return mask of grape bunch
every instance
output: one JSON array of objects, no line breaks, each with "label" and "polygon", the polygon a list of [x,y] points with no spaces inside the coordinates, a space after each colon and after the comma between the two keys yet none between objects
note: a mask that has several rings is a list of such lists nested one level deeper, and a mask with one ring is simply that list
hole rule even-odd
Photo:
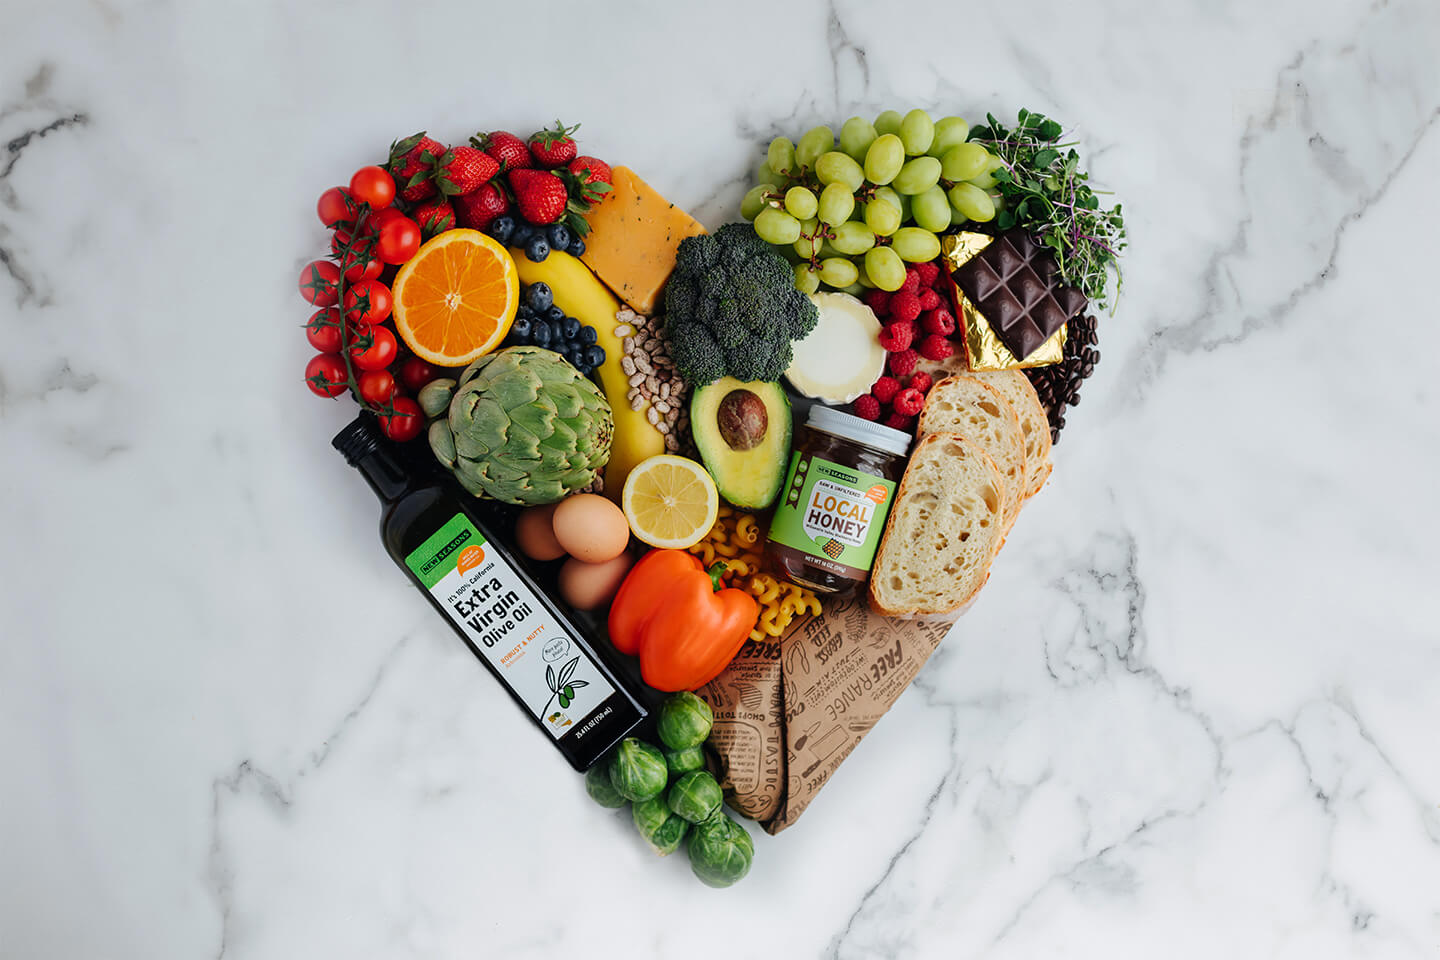
[{"label": "grape bunch", "polygon": [[906,281],[906,263],[928,263],[940,254],[939,234],[958,224],[990,222],[1003,205],[993,174],[1003,163],[982,144],[968,142],[969,124],[954,115],[934,121],[925,110],[914,109],[903,115],[888,109],[871,122],[856,116],[841,125],[838,144],[830,127],[816,126],[794,143],[782,136],[771,141],[755,187],[744,196],[741,212],[763,240],[779,248],[794,265],[796,288],[811,294],[822,286],[858,295],[866,289],[897,291]]}]

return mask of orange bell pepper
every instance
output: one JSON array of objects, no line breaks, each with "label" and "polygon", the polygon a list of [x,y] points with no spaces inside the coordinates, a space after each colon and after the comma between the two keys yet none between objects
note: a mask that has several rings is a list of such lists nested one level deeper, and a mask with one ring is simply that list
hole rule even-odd
[{"label": "orange bell pepper", "polygon": [[720,580],[726,564],[718,563],[707,570],[699,559],[685,551],[657,548],[642,558],[628,574],[614,600],[608,619],[609,636],[617,651],[639,657],[643,680],[658,691],[675,692],[695,689],[715,678],[733,659],[753,628],[759,612],[755,599],[739,589],[723,587]]}]

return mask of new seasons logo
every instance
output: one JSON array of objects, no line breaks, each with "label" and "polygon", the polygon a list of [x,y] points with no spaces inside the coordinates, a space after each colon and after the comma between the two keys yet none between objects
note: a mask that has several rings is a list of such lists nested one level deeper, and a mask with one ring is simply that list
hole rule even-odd
[{"label": "new seasons logo", "polygon": [[430,572],[462,545],[471,538],[472,532],[468,529],[462,529],[454,538],[438,550],[435,555],[421,566],[420,573],[424,575]]}]

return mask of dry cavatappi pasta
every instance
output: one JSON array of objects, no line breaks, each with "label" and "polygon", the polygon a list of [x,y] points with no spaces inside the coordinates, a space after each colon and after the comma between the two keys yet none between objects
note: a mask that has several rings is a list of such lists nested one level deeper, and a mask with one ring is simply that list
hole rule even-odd
[{"label": "dry cavatappi pasta", "polygon": [[817,596],[811,591],[780,579],[765,571],[761,542],[762,532],[754,515],[722,505],[714,525],[703,539],[688,549],[702,560],[707,567],[718,561],[725,561],[732,576],[731,585],[753,595],[759,607],[757,622],[749,635],[754,642],[777,642],[796,616],[806,612],[819,615],[821,607]]}]

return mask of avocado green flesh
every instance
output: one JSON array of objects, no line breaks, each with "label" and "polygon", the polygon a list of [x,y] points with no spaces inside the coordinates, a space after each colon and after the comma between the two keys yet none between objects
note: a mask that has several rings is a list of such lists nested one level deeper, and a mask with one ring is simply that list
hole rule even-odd
[{"label": "avocado green flesh", "polygon": [[[755,510],[764,509],[773,503],[784,480],[791,443],[791,411],[789,399],[777,382],[743,382],[730,377],[725,377],[694,392],[691,402],[691,429],[703,463],[713,478],[721,496],[735,506]],[[764,405],[768,421],[766,431],[755,446],[745,450],[733,449],[722,434],[718,420],[721,405],[730,392],[743,389],[756,395]]]}]

